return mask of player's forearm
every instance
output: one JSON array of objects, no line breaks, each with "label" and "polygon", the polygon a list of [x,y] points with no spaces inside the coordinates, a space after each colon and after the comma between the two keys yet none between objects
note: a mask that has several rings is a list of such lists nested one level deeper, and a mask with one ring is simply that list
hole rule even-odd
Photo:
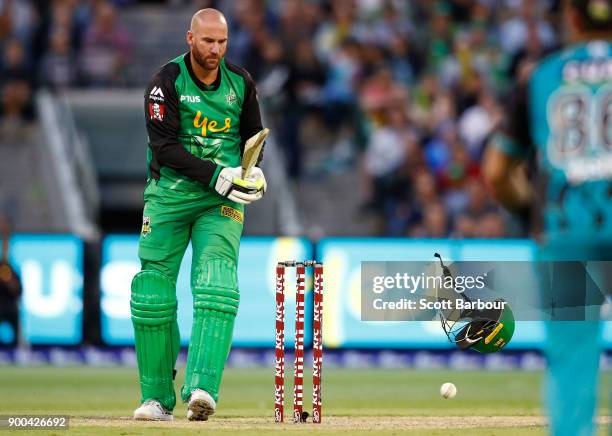
[{"label": "player's forearm", "polygon": [[[243,155],[245,143],[250,138],[262,130],[263,128],[260,109],[255,86],[253,82],[249,80],[247,83],[247,89],[240,120],[241,152],[241,156]],[[263,152],[265,147],[263,147],[258,157],[257,165],[259,165],[263,159]]]},{"label": "player's forearm", "polygon": [[160,166],[164,166],[172,169],[180,173],[209,187],[213,185],[221,168],[212,161],[200,159],[187,151],[178,143],[168,143],[161,146],[152,146],[153,151]]},{"label": "player's forearm", "polygon": [[529,182],[524,164],[500,151],[493,147],[489,147],[485,154],[483,162],[483,174],[489,188],[493,195],[503,206],[512,211],[523,211],[529,208],[532,202],[532,189]]},{"label": "player's forearm", "polygon": [[528,181],[517,183],[510,175],[508,178],[504,180],[489,182],[489,185],[495,199],[501,203],[504,207],[511,211],[518,212],[523,211],[530,208],[531,204],[531,196],[528,187]]}]

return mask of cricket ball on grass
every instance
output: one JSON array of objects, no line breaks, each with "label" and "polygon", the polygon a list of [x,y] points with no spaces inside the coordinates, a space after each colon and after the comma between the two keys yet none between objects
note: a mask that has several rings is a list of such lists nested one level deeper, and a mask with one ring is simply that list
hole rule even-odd
[{"label": "cricket ball on grass", "polygon": [[443,384],[442,385],[440,389],[440,395],[445,399],[451,399],[455,397],[457,393],[457,389],[455,385],[452,383],[448,382]]}]

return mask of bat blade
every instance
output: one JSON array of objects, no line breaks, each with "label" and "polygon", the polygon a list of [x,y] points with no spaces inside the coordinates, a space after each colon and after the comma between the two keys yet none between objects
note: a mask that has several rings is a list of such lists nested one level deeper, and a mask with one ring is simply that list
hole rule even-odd
[{"label": "bat blade", "polygon": [[269,133],[269,128],[265,128],[248,139],[245,145],[241,164],[242,168],[242,178],[248,177],[250,171],[256,164],[262,149],[263,144]]}]

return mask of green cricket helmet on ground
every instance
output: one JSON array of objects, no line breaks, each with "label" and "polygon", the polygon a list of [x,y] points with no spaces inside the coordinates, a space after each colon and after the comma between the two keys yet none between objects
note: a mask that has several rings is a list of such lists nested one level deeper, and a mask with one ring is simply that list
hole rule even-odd
[{"label": "green cricket helmet on ground", "polygon": [[499,309],[455,311],[461,313],[440,313],[442,326],[449,340],[463,350],[472,349],[482,353],[492,353],[500,351],[511,341],[515,328],[515,321],[513,313],[509,304],[503,300],[495,300],[496,306],[503,306]]},{"label": "green cricket helmet on ground", "polygon": [[[515,328],[515,320],[510,304],[502,299],[497,299],[486,309],[482,310],[470,308],[462,309],[452,308],[440,310],[440,318],[442,327],[450,342],[456,344],[461,350],[472,349],[482,353],[492,353],[500,351],[511,341]],[[439,258],[444,278],[453,277],[450,269],[444,264],[440,255],[436,252],[434,256]],[[454,295],[455,299],[458,295],[467,302],[471,302],[465,292],[454,294],[454,290],[449,293]],[[449,300],[447,295],[438,300]]]}]

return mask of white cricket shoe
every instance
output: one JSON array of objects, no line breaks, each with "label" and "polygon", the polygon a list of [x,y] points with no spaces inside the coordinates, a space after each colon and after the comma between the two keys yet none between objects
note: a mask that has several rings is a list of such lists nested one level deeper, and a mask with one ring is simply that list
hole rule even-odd
[{"label": "white cricket shoe", "polygon": [[194,389],[191,393],[188,403],[187,419],[191,421],[204,421],[208,420],[208,417],[214,414],[216,407],[216,403],[209,393],[200,389]]},{"label": "white cricket shoe", "polygon": [[161,404],[158,400],[147,400],[139,407],[134,411],[134,420],[159,421],[172,421],[173,417],[172,413],[167,411]]}]

